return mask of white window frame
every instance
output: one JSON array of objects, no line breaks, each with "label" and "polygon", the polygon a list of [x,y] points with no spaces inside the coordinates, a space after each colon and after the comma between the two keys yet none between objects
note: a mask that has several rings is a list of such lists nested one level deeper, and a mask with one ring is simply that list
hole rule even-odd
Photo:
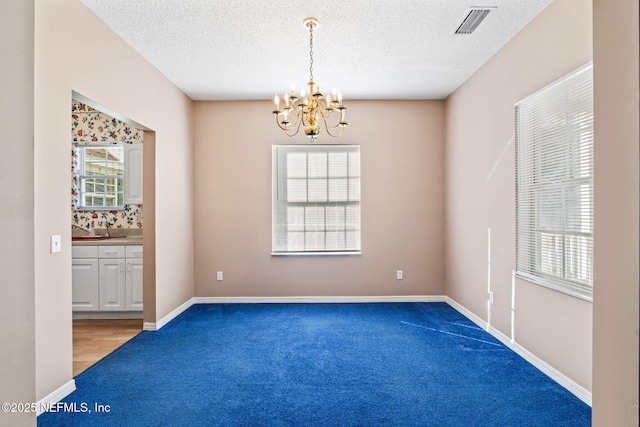
[{"label": "white window frame", "polygon": [[[123,144],[74,144],[74,151],[78,157],[77,166],[78,169],[77,174],[78,177],[76,190],[78,194],[77,205],[74,210],[82,211],[105,210],[121,210],[125,209],[124,196],[125,162],[125,153]],[[120,148],[123,152],[123,171],[122,175],[105,174],[103,175],[86,175],[86,150],[102,148]],[[122,179],[122,190],[108,193],[105,187],[102,193],[104,198],[111,197],[111,194],[115,194],[116,200],[118,199],[118,194],[121,194],[122,204],[110,206],[105,205],[87,206],[83,203],[86,197],[86,193],[85,188],[87,179],[101,179],[105,180],[114,179]]]},{"label": "white window frame", "polygon": [[589,301],[593,299],[593,67],[589,63],[519,102],[515,105],[516,137],[516,276],[537,284]]},{"label": "white window frame", "polygon": [[[361,255],[360,186],[360,145],[326,144],[301,145],[293,144],[285,144],[272,146],[272,255]],[[311,167],[312,159],[322,159],[322,167],[318,168]],[[338,158],[342,164],[338,167]]]}]

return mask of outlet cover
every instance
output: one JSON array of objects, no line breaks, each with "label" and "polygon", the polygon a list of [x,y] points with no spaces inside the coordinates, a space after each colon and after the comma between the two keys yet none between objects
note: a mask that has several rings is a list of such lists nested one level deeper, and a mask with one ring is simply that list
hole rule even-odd
[{"label": "outlet cover", "polygon": [[222,281],[223,279],[223,273],[222,271],[218,271],[217,274],[217,279],[218,281]]},{"label": "outlet cover", "polygon": [[403,271],[401,270],[397,270],[396,276],[397,280],[402,280],[403,278]]}]

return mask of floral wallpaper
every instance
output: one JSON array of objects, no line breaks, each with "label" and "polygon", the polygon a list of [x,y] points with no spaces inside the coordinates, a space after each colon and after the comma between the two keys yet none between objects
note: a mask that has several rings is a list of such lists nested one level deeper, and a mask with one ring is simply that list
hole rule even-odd
[{"label": "floral wallpaper", "polygon": [[[112,143],[143,144],[143,131],[124,123],[86,105],[74,100],[72,104],[71,112],[72,124],[71,130],[72,138],[72,144],[82,144],[89,145],[93,143],[102,145]],[[142,205],[125,205],[124,210],[106,211],[77,210],[78,202],[78,194],[76,190],[79,179],[77,168],[78,160],[72,145],[71,157],[72,186],[71,190],[72,198],[72,223],[88,230],[93,220],[95,228],[143,228]]]}]

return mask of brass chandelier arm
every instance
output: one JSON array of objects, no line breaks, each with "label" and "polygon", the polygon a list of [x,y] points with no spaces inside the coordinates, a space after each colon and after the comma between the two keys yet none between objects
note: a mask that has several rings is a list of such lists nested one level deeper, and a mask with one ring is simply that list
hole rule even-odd
[{"label": "brass chandelier arm", "polygon": [[[301,123],[302,122],[301,118],[301,114],[296,114],[296,116],[293,124],[289,127],[285,124],[279,120],[282,112],[277,110],[272,112],[276,118],[276,122],[279,128],[283,130],[288,137],[293,137],[299,132]],[[292,129],[295,131],[291,134]],[[286,122],[289,123],[291,122]]]},{"label": "brass chandelier arm", "polygon": [[[324,114],[321,114],[323,122],[324,122],[326,133],[330,136],[334,138],[336,138],[340,137],[343,133],[347,123],[343,124],[339,123],[333,126],[329,125],[327,119]],[[337,129],[335,128],[340,128],[340,129],[338,134],[333,134],[330,129]]]},{"label": "brass chandelier arm", "polygon": [[333,109],[323,108],[320,112],[323,118],[324,124],[327,129],[334,129],[339,127],[343,128],[349,125],[345,120],[346,107],[341,106],[337,108],[339,112],[339,121],[334,125],[330,125],[328,121],[330,116],[336,109]]}]

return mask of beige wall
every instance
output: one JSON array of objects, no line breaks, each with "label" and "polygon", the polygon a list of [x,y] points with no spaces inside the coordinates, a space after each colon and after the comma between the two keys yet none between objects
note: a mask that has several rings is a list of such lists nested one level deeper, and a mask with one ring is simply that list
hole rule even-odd
[{"label": "beige wall", "polygon": [[[159,319],[193,296],[192,173],[192,102],[77,0],[37,0],[35,6],[35,285],[36,315],[36,396],[39,400],[72,379],[71,302],[71,269],[69,195],[69,180],[70,108],[73,90],[103,107],[102,111],[117,118],[126,117],[155,132],[155,167],[158,172],[155,177],[155,230],[145,229],[145,234],[155,232],[156,282],[155,319]],[[62,234],[62,253],[51,255],[49,251],[49,236],[53,234]]]},{"label": "beige wall", "polygon": [[[0,209],[1,236],[14,244],[0,255],[4,273],[0,290],[1,394],[3,400],[35,401],[71,380],[70,235],[68,228],[68,109],[73,89],[155,131],[156,214],[144,241],[156,245],[157,304],[150,311],[158,320],[193,295],[193,241],[196,246],[197,296],[257,295],[348,295],[443,294],[443,189],[442,145],[444,113],[440,102],[350,103],[350,123],[344,141],[362,144],[363,179],[363,256],[329,258],[270,258],[270,177],[270,145],[287,141],[273,123],[268,102],[197,103],[196,149],[197,200],[191,194],[192,103],[75,0],[35,0],[35,140],[32,146],[27,130],[32,127],[32,1],[5,0],[0,6],[0,52],[7,61],[2,61],[0,117],[4,132],[0,172],[12,185],[3,187],[14,202]],[[497,296],[491,312],[491,324],[509,336],[511,273],[513,266],[513,103],[591,58],[590,1],[557,0],[447,101],[446,198],[446,254],[447,294],[487,320],[487,228],[491,228],[491,285]],[[638,5],[630,1],[594,0],[596,96],[596,291],[594,306],[594,425],[638,425]],[[516,282],[516,340],[590,390],[590,341],[591,305],[523,282]],[[48,254],[49,234],[63,234],[63,253]],[[78,55],[97,46],[106,54],[84,62],[85,69],[78,68]],[[11,420],[10,425],[33,425],[33,415]],[[403,127],[385,125],[389,109]],[[405,282],[395,282],[394,271],[405,269]],[[225,270],[225,282],[215,282],[216,270]],[[25,215],[35,197],[35,216]],[[383,197],[394,201],[394,207],[378,203]],[[420,187],[409,185],[413,179],[429,183]],[[198,232],[193,236],[191,203]],[[236,164],[237,158],[248,158],[248,165]],[[615,292],[602,292],[601,282]],[[245,207],[246,214],[239,213],[233,206]],[[564,356],[555,353],[560,345]]]},{"label": "beige wall", "polygon": [[[592,56],[592,21],[591,2],[582,0],[556,0],[466,82],[447,100],[446,193],[446,260],[447,294],[507,336],[511,337],[512,272],[515,268],[515,182],[514,103],[589,61]],[[514,333],[516,342],[585,388],[591,391],[592,304],[516,279],[513,288],[515,292]],[[488,268],[496,303],[488,305]],[[488,228],[491,230],[491,244],[489,248]],[[491,263],[488,267],[489,251]]]},{"label": "beige wall", "polygon": [[[309,143],[304,134],[290,139],[277,127],[271,114],[272,104],[261,102],[196,102],[195,161],[195,262],[196,296],[220,297],[239,296],[371,296],[394,295],[444,295],[443,177],[444,103],[440,101],[352,101],[347,103],[349,125],[339,142],[361,145],[362,256],[271,256],[271,145],[286,143]],[[216,281],[216,271],[224,271],[224,281]],[[404,280],[395,280],[398,269],[404,270]],[[334,142],[324,133],[319,142]]]},{"label": "beige wall", "polygon": [[[5,0],[0,3],[0,120],[1,137],[0,144],[0,235],[4,243],[0,249],[0,359],[0,402],[35,402],[35,333],[33,207],[33,68],[33,12],[34,6],[33,1],[17,0]],[[12,414],[0,412],[0,426],[35,426],[35,413]]]},{"label": "beige wall", "polygon": [[625,0],[594,0],[595,164],[595,180],[594,313],[594,344],[593,349],[594,367],[593,426],[638,426],[639,372],[639,260],[640,256],[639,205],[640,132],[639,89],[640,76],[639,57],[639,5],[637,1]]}]

